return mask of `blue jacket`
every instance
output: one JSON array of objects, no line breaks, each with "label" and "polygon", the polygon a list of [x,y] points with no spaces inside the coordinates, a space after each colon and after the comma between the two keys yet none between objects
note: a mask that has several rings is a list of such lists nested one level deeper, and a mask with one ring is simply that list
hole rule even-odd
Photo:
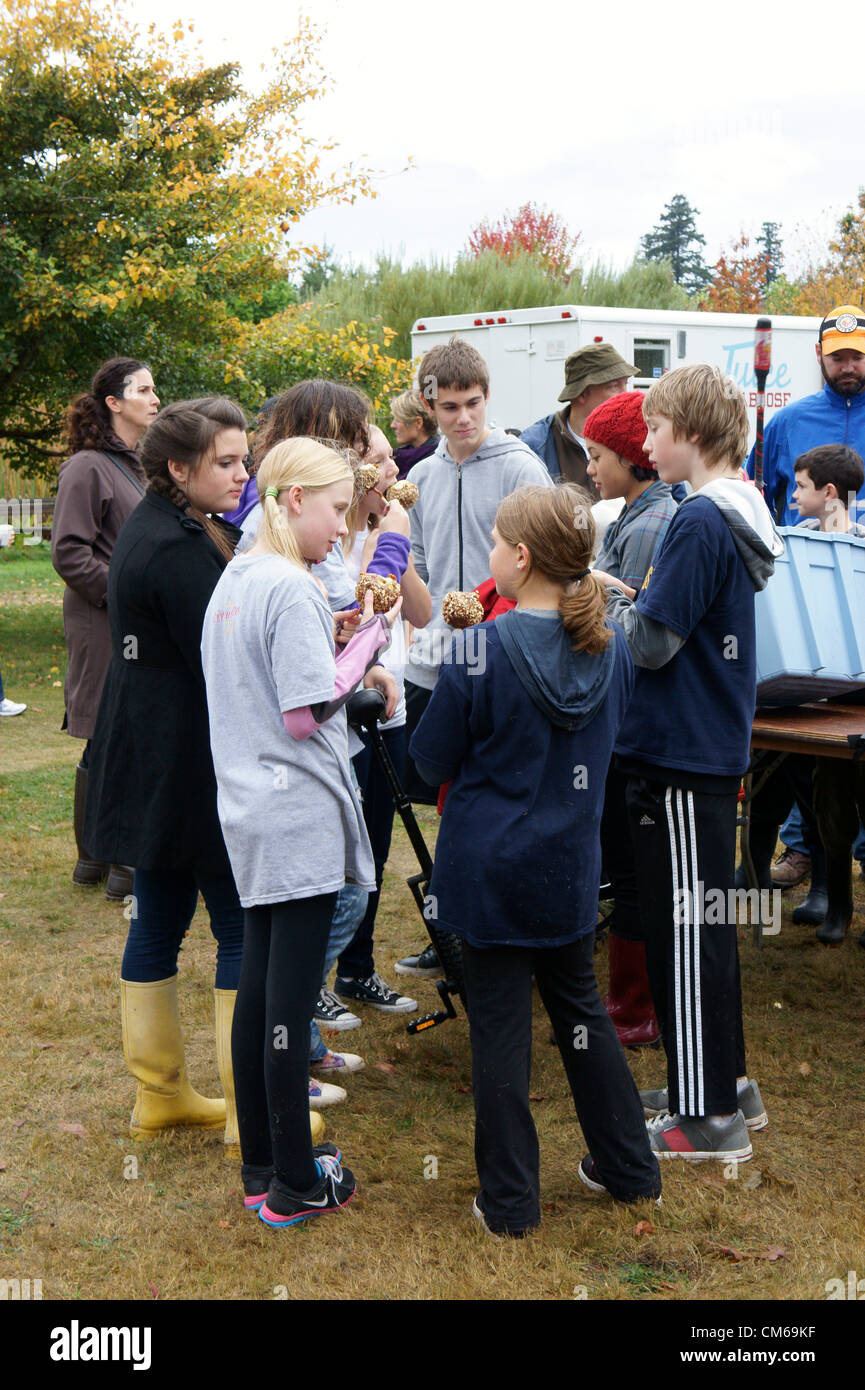
[{"label": "blue jacket", "polygon": [[[574,653],[557,612],[538,614],[516,610],[458,635],[411,742],[410,752],[423,776],[435,784],[451,780],[437,841],[429,907],[439,925],[480,948],[504,945],[545,948],[566,944],[595,929],[600,868],[600,822],[611,751],[628,704],[634,678],[632,660],[620,629],[612,624],[614,635],[603,654]],[[479,645],[475,666],[460,658],[460,642],[470,634]]]},{"label": "blue jacket", "polygon": [[552,430],[552,426],[555,415],[552,414],[535,422],[522,431],[520,436],[521,442],[531,448],[546,466],[552,478],[557,479],[560,475],[560,469],[555,441]]},{"label": "blue jacket", "polygon": [[[798,509],[790,502],[795,486],[795,462],[799,455],[819,445],[830,443],[844,443],[865,457],[865,390],[852,397],[842,396],[826,384],[821,391],[794,402],[777,412],[768,422],[765,429],[763,452],[763,494],[778,525],[796,525],[800,519]],[[785,487],[786,493],[783,510],[779,516],[776,510],[776,497]],[[747,476],[754,478],[755,453],[753,448],[747,462]],[[865,501],[865,485],[858,493],[859,502]]]}]

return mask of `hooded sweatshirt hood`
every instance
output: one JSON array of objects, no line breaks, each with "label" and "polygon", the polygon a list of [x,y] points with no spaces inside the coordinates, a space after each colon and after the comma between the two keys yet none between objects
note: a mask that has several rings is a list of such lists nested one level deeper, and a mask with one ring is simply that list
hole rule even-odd
[{"label": "hooded sweatshirt hood", "polygon": [[774,560],[785,551],[785,543],[776,528],[760,491],[751,483],[732,478],[723,478],[707,484],[684,499],[680,506],[685,506],[696,497],[706,497],[717,506],[729,528],[734,542],[756,590],[763,590],[774,571]]},{"label": "hooded sweatshirt hood", "polygon": [[515,609],[496,618],[496,630],[517,677],[538,708],[556,726],[571,732],[582,729],[593,717],[606,694],[615,666],[614,641],[610,641],[602,653],[592,654],[574,650],[557,611],[539,612]]}]

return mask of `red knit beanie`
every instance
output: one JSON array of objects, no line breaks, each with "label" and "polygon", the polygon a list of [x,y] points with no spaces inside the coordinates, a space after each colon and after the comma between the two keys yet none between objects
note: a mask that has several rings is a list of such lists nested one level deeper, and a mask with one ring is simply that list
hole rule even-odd
[{"label": "red knit beanie", "polygon": [[614,395],[594,409],[587,418],[582,432],[585,439],[606,447],[629,462],[643,469],[652,470],[653,466],[647,453],[643,452],[642,446],[646,438],[647,430],[642,411],[644,396],[643,391],[633,390]]}]

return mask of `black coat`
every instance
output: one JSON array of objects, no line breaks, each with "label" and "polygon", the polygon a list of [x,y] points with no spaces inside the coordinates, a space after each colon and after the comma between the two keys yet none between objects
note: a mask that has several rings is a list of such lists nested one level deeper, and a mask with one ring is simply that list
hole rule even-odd
[{"label": "black coat", "polygon": [[[210,597],[227,562],[201,526],[165,499],[149,491],[119,532],[110,563],[108,597],[112,652],[91,747],[83,846],[98,860],[140,868],[225,873],[231,869],[217,815],[217,789],[210,747],[206,692],[200,654],[203,619]],[[220,521],[234,541],[241,532]]]}]

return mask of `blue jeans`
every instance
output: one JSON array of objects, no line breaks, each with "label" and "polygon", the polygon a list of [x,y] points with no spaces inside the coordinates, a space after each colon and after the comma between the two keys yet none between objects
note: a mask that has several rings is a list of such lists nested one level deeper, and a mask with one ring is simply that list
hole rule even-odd
[{"label": "blue jeans", "polygon": [[[798,804],[794,804],[794,807],[780,831],[781,842],[789,849],[805,854],[810,856],[810,849],[804,838],[802,817]],[[859,832],[853,848],[853,857],[861,864],[865,858],[865,830],[860,821]]]},{"label": "blue jeans", "polygon": [[210,916],[211,930],[217,942],[216,989],[237,990],[242,955],[244,916],[232,874],[196,875],[189,871],[134,870],[132,914],[120,974],[125,981],[147,983],[165,979],[176,974],[178,957],[183,938],[193,918],[200,890]]},{"label": "blue jeans", "polygon": [[[374,973],[374,928],[385,866],[389,855],[395,810],[394,800],[389,784],[368,740],[368,736],[363,735],[364,749],[356,754],[353,763],[361,790],[363,813],[374,859],[377,889],[369,897],[365,912],[354,938],[339,955],[338,974],[344,978],[367,979]],[[405,725],[394,729],[382,729],[382,737],[399,779],[403,779],[407,753],[407,741]]]},{"label": "blue jeans", "polygon": [[[345,946],[352,940],[365,913],[368,895],[366,891],[353,884],[346,883],[338,894],[331,922],[326,950],[322,984],[326,981],[333,964]],[[310,1025],[310,1062],[319,1061],[326,1055],[328,1048],[322,1038],[317,1022],[313,1019]]]},{"label": "blue jeans", "polygon": [[805,843],[802,816],[798,804],[794,803],[793,808],[781,828],[779,834],[780,839],[787,849],[810,856],[810,847]]}]

